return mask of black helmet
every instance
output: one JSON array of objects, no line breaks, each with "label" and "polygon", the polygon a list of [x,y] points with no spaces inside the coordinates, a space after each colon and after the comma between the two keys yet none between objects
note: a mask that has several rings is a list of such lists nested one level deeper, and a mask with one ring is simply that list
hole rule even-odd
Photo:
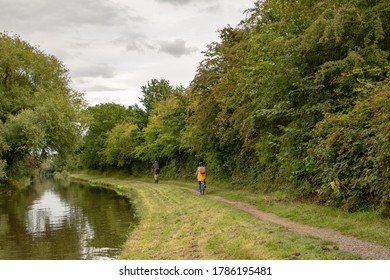
[{"label": "black helmet", "polygon": [[203,166],[203,162],[199,162],[199,165],[197,166]]}]

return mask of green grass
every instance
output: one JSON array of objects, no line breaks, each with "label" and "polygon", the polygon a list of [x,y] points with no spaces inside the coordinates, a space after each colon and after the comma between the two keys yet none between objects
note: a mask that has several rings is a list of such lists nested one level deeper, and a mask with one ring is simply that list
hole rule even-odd
[{"label": "green grass", "polygon": [[219,185],[213,185],[212,189],[214,194],[233,200],[245,202],[255,205],[261,210],[273,213],[286,218],[305,224],[314,226],[334,229],[342,233],[354,236],[360,239],[377,243],[390,247],[390,219],[381,217],[380,212],[370,211],[350,213],[335,207],[320,205],[315,203],[304,201],[300,201],[293,197],[281,192],[270,194],[255,193],[244,190],[229,190]]},{"label": "green grass", "polygon": [[[187,259],[191,260],[224,259],[246,260],[255,259],[311,259],[359,259],[359,256],[337,250],[322,250],[323,246],[336,244],[316,238],[296,234],[278,225],[264,221],[245,212],[234,208],[223,202],[211,200],[204,196],[194,195],[185,188],[196,188],[196,183],[191,182],[163,181],[157,185],[153,184],[152,180],[108,177],[93,175],[78,174],[73,176],[100,185],[109,186],[130,197],[136,205],[140,219],[139,225],[132,230],[127,241],[124,245],[121,259]],[[232,192],[227,192],[213,186],[209,183],[208,194],[234,197]],[[244,200],[245,196],[241,194],[237,199]]]}]

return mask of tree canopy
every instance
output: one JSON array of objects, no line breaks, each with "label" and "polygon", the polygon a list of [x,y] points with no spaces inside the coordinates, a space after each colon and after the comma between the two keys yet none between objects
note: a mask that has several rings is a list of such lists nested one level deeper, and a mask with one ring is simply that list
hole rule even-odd
[{"label": "tree canopy", "polygon": [[29,176],[33,170],[37,169],[44,160],[55,155],[62,158],[62,162],[66,162],[66,158],[77,149],[83,124],[81,113],[84,103],[81,95],[70,88],[69,83],[68,72],[60,61],[53,56],[48,55],[16,36],[12,37],[6,34],[0,34],[0,165],[0,179],[6,179],[10,182],[18,177]]}]

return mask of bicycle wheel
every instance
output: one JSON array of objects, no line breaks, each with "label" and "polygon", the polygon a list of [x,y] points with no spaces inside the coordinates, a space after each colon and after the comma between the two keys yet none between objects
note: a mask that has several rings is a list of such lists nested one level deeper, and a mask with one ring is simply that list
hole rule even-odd
[{"label": "bicycle wheel", "polygon": [[158,184],[158,180],[159,174],[154,174],[154,180],[155,184]]}]

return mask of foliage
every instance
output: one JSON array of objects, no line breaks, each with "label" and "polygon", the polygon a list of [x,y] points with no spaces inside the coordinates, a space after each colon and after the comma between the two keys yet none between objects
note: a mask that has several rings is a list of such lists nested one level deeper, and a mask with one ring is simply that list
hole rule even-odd
[{"label": "foliage", "polygon": [[106,159],[107,164],[111,165],[115,165],[121,167],[126,164],[130,165],[135,158],[135,150],[140,143],[140,132],[139,128],[135,125],[130,123],[122,123],[115,126],[109,133],[105,142],[105,146],[103,152]]},{"label": "foliage", "polygon": [[324,120],[318,123],[316,129],[310,154],[315,158],[317,164],[314,170],[313,183],[312,187],[318,189],[321,199],[344,205],[349,210],[353,210],[370,205],[390,205],[390,199],[390,112],[390,79],[369,93],[369,97],[358,101],[351,111],[345,114],[337,113],[327,115]]},{"label": "foliage", "polygon": [[90,116],[90,120],[87,132],[83,139],[83,144],[81,148],[80,155],[81,165],[85,167],[100,168],[105,165],[106,161],[103,151],[105,146],[105,142],[111,129],[113,129],[116,125],[125,121],[127,116],[127,112],[124,106],[112,103],[108,103],[106,104],[101,104],[88,108],[87,112]]},{"label": "foliage", "polygon": [[172,92],[174,90],[173,86],[171,86],[169,81],[164,79],[156,80],[158,79],[153,79],[150,81],[148,81],[147,85],[142,87],[141,89],[143,94],[143,96],[140,100],[143,105],[145,108],[146,113],[149,117],[149,115],[153,108],[155,104],[156,103],[163,100],[169,96]]},{"label": "foliage", "polygon": [[184,129],[185,123],[185,113],[186,107],[182,100],[184,98],[180,95],[172,95],[157,103],[150,116],[148,124],[143,131],[143,136],[144,140],[142,144],[140,144],[137,150],[137,156],[144,160],[151,162],[155,160],[166,159],[171,159],[180,155],[181,151],[180,142],[182,130]]},{"label": "foliage", "polygon": [[17,37],[11,37],[6,34],[0,34],[0,171],[0,178],[7,178],[8,182],[23,176],[30,176],[47,157],[61,157],[65,159],[76,149],[80,139],[80,135],[84,122],[80,112],[84,105],[81,95],[71,90],[69,86],[68,74],[62,63],[52,56],[46,54]]},{"label": "foliage", "polygon": [[[151,80],[142,89],[143,96],[140,100],[144,108],[132,108],[129,114],[120,109],[126,117],[116,118],[108,127],[99,125],[102,119],[91,110],[93,121],[85,138],[83,154],[86,166],[98,168],[109,165],[118,166],[149,166],[152,161],[159,160],[164,174],[187,176],[199,160],[206,163],[210,176],[230,180],[236,189],[247,183],[257,190],[266,191],[288,187],[298,195],[318,195],[323,202],[331,201],[352,210],[368,207],[388,207],[388,175],[387,130],[388,116],[385,112],[388,107],[386,83],[390,68],[390,3],[386,1],[347,0],[337,1],[310,0],[294,1],[265,0],[256,2],[237,27],[228,26],[219,30],[220,41],[210,43],[204,52],[204,59],[200,62],[195,76],[188,88],[174,87],[165,79]],[[100,127],[99,132],[94,134],[94,126]]]}]

